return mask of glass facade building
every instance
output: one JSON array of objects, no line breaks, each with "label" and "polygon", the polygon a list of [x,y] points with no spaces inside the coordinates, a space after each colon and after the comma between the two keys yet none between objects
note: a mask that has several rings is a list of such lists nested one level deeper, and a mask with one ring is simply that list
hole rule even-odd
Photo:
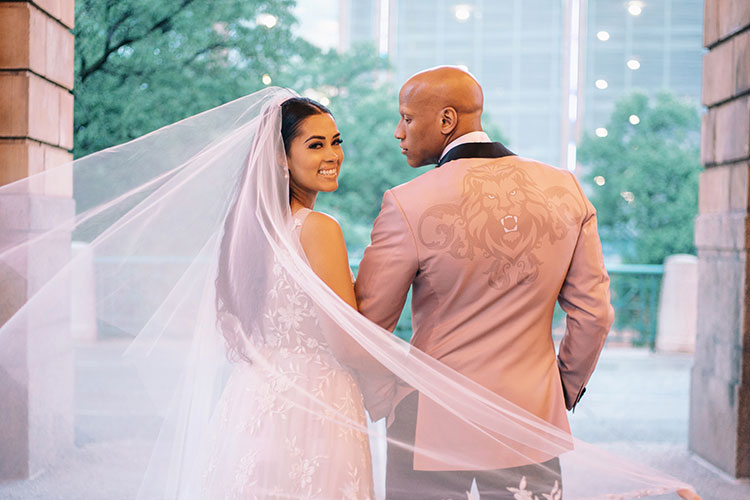
[{"label": "glass facade building", "polygon": [[398,87],[413,73],[433,66],[446,64],[464,66],[476,76],[484,87],[486,118],[500,129],[510,148],[519,154],[562,167],[568,166],[568,144],[576,141],[583,133],[605,125],[617,99],[629,91],[641,89],[651,93],[666,88],[698,102],[700,97],[702,46],[703,0],[651,0],[645,1],[593,0],[340,0],[340,29],[341,49],[362,42],[373,42],[388,54],[393,66],[392,82]]},{"label": "glass facade building", "polygon": [[582,90],[584,98],[583,119],[584,129],[590,131],[606,125],[616,100],[624,94],[636,90],[641,90],[651,94],[667,88],[679,96],[699,102],[701,93],[703,24],[704,0],[659,0],[626,2],[609,0],[589,0],[587,4],[587,31],[585,35],[585,86]]}]

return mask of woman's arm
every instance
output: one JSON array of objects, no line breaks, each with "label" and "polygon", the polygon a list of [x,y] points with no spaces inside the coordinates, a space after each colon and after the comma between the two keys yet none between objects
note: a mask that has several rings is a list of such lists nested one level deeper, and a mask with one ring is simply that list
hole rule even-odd
[{"label": "woman's arm", "polygon": [[336,220],[325,214],[317,212],[311,212],[307,217],[301,230],[300,239],[304,251],[312,269],[336,294],[356,310],[356,299],[354,291],[346,246],[342,231]]},{"label": "woman's arm", "polygon": [[[333,291],[353,308],[357,309],[356,300],[345,242],[340,226],[332,217],[312,211],[307,217],[301,231],[300,238],[303,249],[313,270]],[[355,377],[362,393],[365,406],[373,420],[377,420],[390,414],[393,395],[396,387],[396,380],[390,371],[385,368],[350,336],[337,328],[323,328],[323,332],[330,347],[339,361],[348,366]]]}]

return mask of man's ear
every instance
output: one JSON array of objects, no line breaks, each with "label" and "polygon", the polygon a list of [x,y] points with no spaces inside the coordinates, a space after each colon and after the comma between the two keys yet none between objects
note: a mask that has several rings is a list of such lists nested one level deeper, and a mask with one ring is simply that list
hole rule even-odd
[{"label": "man's ear", "polygon": [[441,124],[441,133],[445,135],[451,134],[456,127],[458,123],[458,117],[455,108],[451,107],[446,107],[441,110],[440,114]]}]

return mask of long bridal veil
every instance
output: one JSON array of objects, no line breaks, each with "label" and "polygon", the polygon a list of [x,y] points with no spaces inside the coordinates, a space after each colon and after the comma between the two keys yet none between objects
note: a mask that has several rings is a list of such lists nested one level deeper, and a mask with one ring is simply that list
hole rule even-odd
[{"label": "long bridal veil", "polygon": [[[280,103],[294,93],[271,87],[161,129],[140,138],[0,188],[0,412],[2,416],[0,466],[3,477],[22,477],[40,470],[54,478],[57,470],[91,480],[79,486],[87,498],[206,499],[206,478],[215,477],[228,489],[221,498],[317,498],[311,477],[334,472],[315,469],[323,452],[335,453],[341,436],[315,436],[314,428],[276,427],[294,430],[294,436],[268,432],[244,441],[259,415],[280,425],[297,414],[331,423],[370,442],[371,469],[351,472],[353,479],[374,480],[376,496],[383,498],[385,423],[392,421],[394,400],[418,390],[422,404],[441,416],[446,431],[441,441],[394,442],[437,470],[494,470],[528,464],[531,469],[559,456],[562,472],[558,487],[541,492],[523,478],[507,484],[507,490],[522,499],[551,499],[568,498],[629,498],[691,491],[689,485],[641,465],[624,460],[578,440],[448,368],[360,316],[320,281],[301,257],[289,208],[288,175],[280,135]],[[357,393],[346,402],[329,400],[321,386],[309,383],[303,353],[326,352],[358,385],[370,424],[351,416],[351,404],[360,405]],[[226,405],[221,403],[238,370],[247,370],[246,384]],[[285,479],[254,468],[261,459],[291,473]],[[311,329],[292,349],[273,340]],[[55,188],[71,178],[75,180],[73,198],[56,195]],[[57,499],[78,497],[53,481],[46,485]],[[429,485],[421,485],[412,498],[430,498]],[[230,485],[238,481],[251,488],[230,493]],[[291,440],[297,444],[294,456],[283,453]],[[221,426],[234,417],[236,426]]]}]

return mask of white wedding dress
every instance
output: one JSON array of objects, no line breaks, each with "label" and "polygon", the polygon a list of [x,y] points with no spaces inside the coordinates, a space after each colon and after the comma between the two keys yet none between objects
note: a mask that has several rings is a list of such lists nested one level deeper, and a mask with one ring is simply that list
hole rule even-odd
[{"label": "white wedding dress", "polygon": [[[324,336],[323,328],[336,328],[323,322],[307,296],[297,290],[287,271],[276,263],[271,274],[273,282],[264,320],[265,336],[253,344],[263,362],[250,364],[242,361],[235,363],[212,420],[207,452],[209,458],[204,477],[201,499],[331,499],[360,500],[373,498],[372,470],[366,419],[361,393],[351,373],[338,362]],[[293,217],[293,236],[298,243],[302,225],[310,211],[302,208]]]}]

